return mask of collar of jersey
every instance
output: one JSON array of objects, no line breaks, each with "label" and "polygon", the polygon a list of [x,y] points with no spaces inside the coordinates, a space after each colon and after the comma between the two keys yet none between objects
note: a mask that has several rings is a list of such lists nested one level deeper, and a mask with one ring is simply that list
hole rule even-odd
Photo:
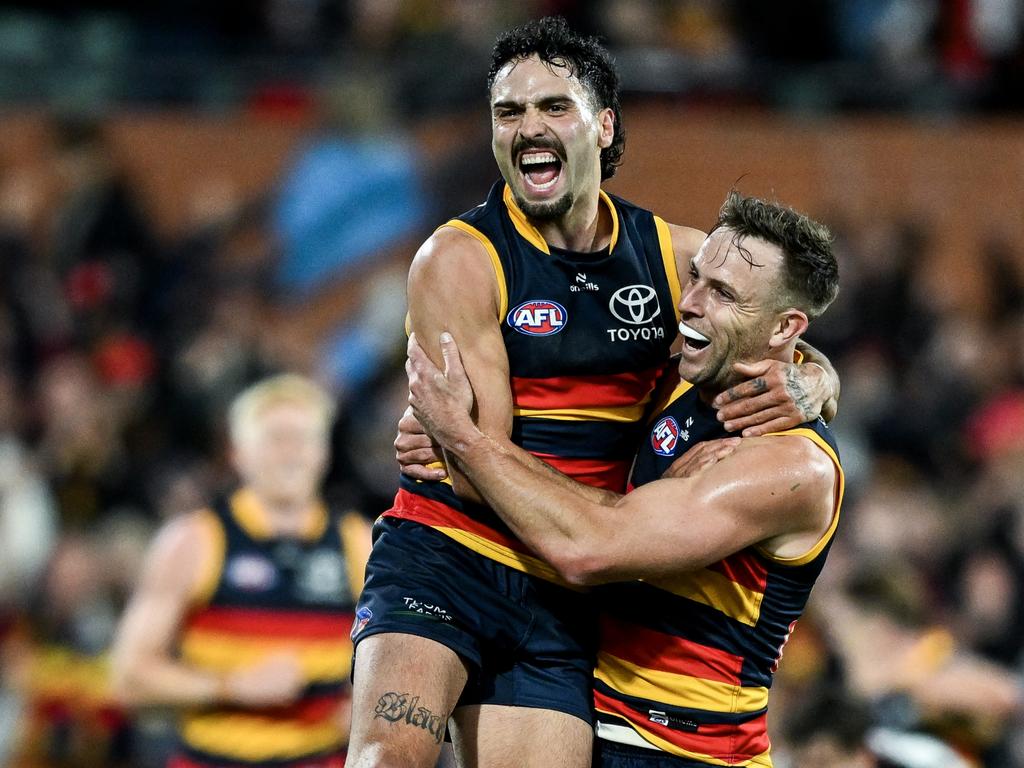
[{"label": "collar of jersey", "polygon": [[[235,492],[229,500],[232,514],[238,524],[254,539],[263,540],[275,538],[265,509],[251,489],[243,488]],[[327,513],[322,503],[317,503],[311,508],[303,525],[300,535],[301,539],[311,541],[320,537],[326,528],[327,522]]]},{"label": "collar of jersey", "polygon": [[[514,200],[510,187],[506,183],[503,194],[503,199],[512,221],[518,233],[534,246],[546,254],[550,255],[550,250],[548,245],[537,229],[533,226]],[[612,231],[608,249],[609,253],[614,250],[619,232],[619,222],[616,209],[612,200],[603,190],[599,190],[600,201],[607,207],[612,219]]]}]

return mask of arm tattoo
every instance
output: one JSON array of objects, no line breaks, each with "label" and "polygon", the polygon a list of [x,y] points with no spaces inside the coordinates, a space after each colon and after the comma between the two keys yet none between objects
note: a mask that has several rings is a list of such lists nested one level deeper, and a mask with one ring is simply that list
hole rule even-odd
[{"label": "arm tattoo", "polygon": [[380,718],[392,723],[405,724],[421,728],[429,733],[436,743],[440,743],[443,739],[448,719],[446,715],[433,713],[425,707],[419,706],[420,697],[404,693],[390,691],[383,694],[378,701],[374,711],[374,718]]},{"label": "arm tattoo", "polygon": [[815,417],[813,406],[807,393],[801,385],[796,366],[788,366],[785,372],[785,388],[787,393],[794,403],[805,422]]}]

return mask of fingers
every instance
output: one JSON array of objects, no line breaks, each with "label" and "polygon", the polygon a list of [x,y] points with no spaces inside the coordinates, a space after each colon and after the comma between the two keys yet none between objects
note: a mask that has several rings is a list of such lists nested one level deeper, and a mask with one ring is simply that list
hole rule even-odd
[{"label": "fingers", "polygon": [[790,415],[776,418],[767,421],[761,424],[745,428],[743,428],[742,437],[757,437],[776,432],[780,432],[795,428],[803,423],[799,416],[794,416]]},{"label": "fingers", "polygon": [[761,395],[772,389],[772,384],[765,375],[759,375],[753,378],[736,385],[719,394],[713,402],[713,406],[719,408],[744,399]]},{"label": "fingers", "polygon": [[760,410],[750,415],[725,422],[723,426],[728,432],[742,432],[744,437],[753,436],[746,433],[747,429],[757,427],[776,422],[786,424],[785,428],[791,428],[803,423],[803,417],[789,403],[779,406]]},{"label": "fingers", "polygon": [[413,480],[428,481],[437,481],[444,480],[447,476],[446,470],[433,468],[427,465],[429,462],[414,464],[403,464],[400,469],[401,473]]},{"label": "fingers", "polygon": [[445,377],[450,381],[461,381],[466,379],[465,370],[462,363],[461,354],[455,341],[451,334],[446,331],[440,335],[440,342],[442,354],[445,365]]},{"label": "fingers", "polygon": [[[426,433],[418,419],[416,418],[412,408],[408,407],[403,414],[398,423],[399,437],[408,436],[426,436]],[[427,437],[428,442],[430,437]]]},{"label": "fingers", "polygon": [[[724,422],[734,422],[739,419],[754,415],[761,411],[765,411],[789,404],[789,400],[782,389],[768,391],[763,394],[744,398],[730,403],[719,409],[717,416],[718,420]],[[725,427],[731,431],[734,427]]]}]

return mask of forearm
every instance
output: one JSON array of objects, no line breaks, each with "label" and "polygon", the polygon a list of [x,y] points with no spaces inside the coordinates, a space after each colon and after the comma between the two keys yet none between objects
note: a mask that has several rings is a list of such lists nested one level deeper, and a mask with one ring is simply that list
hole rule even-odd
[{"label": "forearm", "polygon": [[447,452],[502,519],[523,542],[557,570],[562,571],[590,555],[592,543],[608,536],[603,529],[610,508],[621,497],[617,494],[583,485],[568,478],[511,443],[497,441],[476,430],[472,437],[454,444]]},{"label": "forearm", "polygon": [[168,658],[157,656],[151,656],[126,663],[115,664],[114,677],[115,690],[119,699],[128,706],[135,707],[164,706],[178,707],[185,706],[203,706],[226,699],[227,687],[225,676],[197,669]]},{"label": "forearm", "polygon": [[837,372],[825,355],[802,339],[797,341],[797,348],[802,354],[804,364],[814,364],[820,366],[825,373],[832,393],[831,397],[823,403],[821,415],[826,422],[831,422],[837,414],[841,386],[840,379]]}]

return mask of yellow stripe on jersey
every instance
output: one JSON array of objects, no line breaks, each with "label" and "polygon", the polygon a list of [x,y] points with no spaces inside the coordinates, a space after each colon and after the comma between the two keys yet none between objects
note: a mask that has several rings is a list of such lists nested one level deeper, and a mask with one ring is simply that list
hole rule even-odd
[{"label": "yellow stripe on jersey", "polygon": [[528,418],[541,418],[566,421],[596,421],[630,423],[634,423],[640,420],[644,413],[646,404],[649,400],[649,396],[635,405],[611,407],[599,407],[587,409],[535,409],[513,408],[513,415]]},{"label": "yellow stripe on jersey", "polygon": [[516,570],[538,577],[576,591],[582,591],[582,589],[570,585],[559,577],[558,573],[549,565],[540,559],[519,552],[472,532],[457,528],[450,527],[434,526],[435,529],[481,555],[497,561]]},{"label": "yellow stripe on jersey", "polygon": [[646,580],[647,584],[708,606],[717,610],[729,617],[749,626],[754,626],[759,618],[760,608],[764,597],[763,593],[746,587],[731,580],[723,574],[709,569],[702,569],[694,572]]},{"label": "yellow stripe on jersey", "polygon": [[226,549],[226,541],[223,525],[215,513],[208,509],[199,510],[197,515],[206,543],[207,556],[201,566],[199,579],[195,585],[190,596],[190,604],[195,607],[205,605],[213,596],[218,586],[222,572]]},{"label": "yellow stripe on jersey", "polygon": [[[509,186],[506,184],[503,193],[503,199],[513,224],[518,233],[532,245],[545,254],[550,254],[549,246],[539,232],[529,221],[516,202]],[[617,211],[612,200],[603,190],[599,190],[599,199],[607,208],[611,217],[612,229],[609,245],[609,252],[614,250],[619,234],[619,224]]]},{"label": "yellow stripe on jersey", "polygon": [[768,689],[764,687],[748,687],[642,667],[605,652],[600,652],[594,676],[621,694],[683,708],[700,709],[722,713],[751,713],[764,709],[768,702]]},{"label": "yellow stripe on jersey", "polygon": [[658,216],[654,216],[654,220],[663,262],[671,293],[673,304],[673,308],[677,323],[681,318],[680,306],[681,294],[681,285],[670,231],[666,222]]},{"label": "yellow stripe on jersey", "polygon": [[[728,762],[706,754],[683,749],[634,723],[630,721],[629,725],[648,742],[666,752],[676,756],[683,757],[712,765],[729,766],[733,768],[743,768],[747,766],[755,766],[759,768],[772,768],[773,764],[770,755],[770,751],[766,751],[749,759],[738,762]],[[608,711],[599,706],[594,706],[597,711],[619,717],[618,713]]]},{"label": "yellow stripe on jersey", "polygon": [[326,640],[299,640],[295,638],[277,638],[265,636],[240,636],[236,634],[197,629],[191,629],[185,633],[181,643],[182,658],[187,662],[201,668],[216,672],[228,672],[257,664],[275,653],[295,654],[302,669],[303,679],[308,682],[331,682],[346,678],[351,668],[352,650],[351,642],[346,637]]},{"label": "yellow stripe on jersey", "polygon": [[[453,227],[470,235],[483,245],[490,259],[496,275],[496,279],[499,296],[499,312],[498,316],[499,322],[503,322],[508,312],[508,298],[506,278],[500,258],[494,246],[488,237],[471,225],[459,219],[452,219],[441,226]],[[407,334],[410,328],[407,323]]]},{"label": "yellow stripe on jersey", "polygon": [[833,449],[818,433],[811,429],[801,427],[786,431],[770,433],[765,436],[799,436],[804,437],[812,441],[828,455],[833,462],[837,473],[837,482],[833,515],[829,528],[809,551],[799,556],[786,558],[777,556],[760,547],[757,550],[764,556],[781,565],[796,566],[803,565],[812,561],[818,556],[835,534],[838,525],[845,488],[845,477],[839,458]]},{"label": "yellow stripe on jersey", "polygon": [[346,564],[348,578],[353,595],[360,595],[365,578],[365,561],[368,554],[368,539],[367,524],[357,512],[347,512],[339,522],[339,532]]},{"label": "yellow stripe on jersey", "polygon": [[327,751],[340,746],[343,741],[339,726],[332,720],[316,724],[304,724],[294,721],[284,721],[256,714],[239,712],[225,713],[211,712],[185,715],[182,720],[181,734],[187,744],[197,750],[218,755],[228,755],[235,759],[254,762],[268,760],[283,760]]}]

